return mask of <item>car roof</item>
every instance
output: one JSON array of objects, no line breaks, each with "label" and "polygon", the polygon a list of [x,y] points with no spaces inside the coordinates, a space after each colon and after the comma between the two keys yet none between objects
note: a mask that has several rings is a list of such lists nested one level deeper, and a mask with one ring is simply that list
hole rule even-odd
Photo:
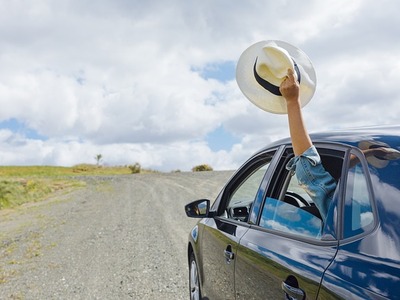
[{"label": "car roof", "polygon": [[[359,142],[364,141],[377,141],[385,143],[392,147],[397,148],[399,147],[400,135],[400,125],[387,125],[383,126],[377,126],[353,128],[347,129],[343,129],[328,131],[313,133],[310,134],[313,143],[334,142],[348,144],[353,146],[357,146]],[[286,138],[275,141],[260,151],[262,151],[272,147],[277,146],[284,144],[291,144],[290,138]]]}]

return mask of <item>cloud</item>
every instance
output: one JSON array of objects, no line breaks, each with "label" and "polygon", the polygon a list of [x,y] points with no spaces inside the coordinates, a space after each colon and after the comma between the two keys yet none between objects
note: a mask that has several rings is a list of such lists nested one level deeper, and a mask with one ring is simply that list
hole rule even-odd
[{"label": "cloud", "polygon": [[[233,4],[227,1],[149,1],[98,1],[94,4],[76,0],[60,3],[45,0],[5,2],[0,13],[0,122],[14,119],[27,127],[26,132],[35,132],[46,139],[34,138],[3,126],[2,133],[10,136],[1,140],[0,148],[1,164],[42,164],[69,165],[85,161],[90,162],[98,152],[111,164],[127,164],[139,161],[142,166],[162,170],[189,169],[197,163],[208,163],[216,169],[237,168],[247,156],[271,141],[288,135],[286,117],[262,112],[243,97],[234,80],[234,65],[245,48],[260,40],[277,39],[288,41],[300,47],[309,55],[317,70],[318,86],[314,98],[304,110],[309,131],[367,125],[397,123],[399,108],[396,82],[400,80],[400,64],[396,56],[400,47],[397,36],[400,21],[395,14],[400,5],[393,1],[384,1],[379,7],[371,1],[282,1],[254,1]],[[220,127],[237,138],[228,148],[213,151],[206,141],[208,135]],[[217,74],[219,67],[222,73],[216,77],[206,76],[211,70]]]}]

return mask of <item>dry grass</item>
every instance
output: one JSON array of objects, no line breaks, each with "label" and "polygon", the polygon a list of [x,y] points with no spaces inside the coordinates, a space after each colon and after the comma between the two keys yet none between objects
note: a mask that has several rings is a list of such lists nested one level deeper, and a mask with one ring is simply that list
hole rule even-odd
[{"label": "dry grass", "polygon": [[[7,208],[12,208],[25,203],[41,201],[49,197],[57,191],[71,189],[84,186],[84,182],[74,179],[73,176],[90,176],[113,175],[122,175],[133,174],[129,166],[106,167],[90,164],[81,164],[71,167],[37,166],[0,166],[0,209]],[[145,170],[141,170],[141,173],[147,173],[153,171]]]},{"label": "dry grass", "polygon": [[22,177],[31,176],[40,176],[51,177],[64,176],[87,175],[108,175],[127,174],[131,173],[129,167],[104,167],[95,165],[87,164],[81,164],[71,167],[38,166],[0,166],[0,177],[14,177],[18,176]]}]

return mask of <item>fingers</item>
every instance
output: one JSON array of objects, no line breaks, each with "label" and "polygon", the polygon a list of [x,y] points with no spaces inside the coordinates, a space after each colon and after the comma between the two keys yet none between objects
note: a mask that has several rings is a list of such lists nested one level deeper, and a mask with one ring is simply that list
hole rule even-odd
[{"label": "fingers", "polygon": [[287,75],[281,84],[279,89],[282,95],[286,100],[287,101],[299,101],[299,85],[295,78],[294,72],[292,69],[288,69]]},{"label": "fingers", "polygon": [[288,69],[288,72],[281,85],[281,86],[283,85],[284,86],[288,86],[292,85],[295,81],[294,72],[292,69]]},{"label": "fingers", "polygon": [[294,71],[292,69],[288,69],[287,78],[289,78],[289,79],[294,81],[295,79],[294,75]]}]

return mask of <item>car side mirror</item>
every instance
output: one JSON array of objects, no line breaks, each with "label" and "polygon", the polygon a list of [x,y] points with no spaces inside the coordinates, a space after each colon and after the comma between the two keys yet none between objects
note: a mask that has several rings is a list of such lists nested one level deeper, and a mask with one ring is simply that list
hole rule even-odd
[{"label": "car side mirror", "polygon": [[186,205],[185,206],[185,211],[187,216],[193,218],[203,218],[210,217],[209,208],[210,210],[210,200],[206,199],[201,199],[192,202]]}]

